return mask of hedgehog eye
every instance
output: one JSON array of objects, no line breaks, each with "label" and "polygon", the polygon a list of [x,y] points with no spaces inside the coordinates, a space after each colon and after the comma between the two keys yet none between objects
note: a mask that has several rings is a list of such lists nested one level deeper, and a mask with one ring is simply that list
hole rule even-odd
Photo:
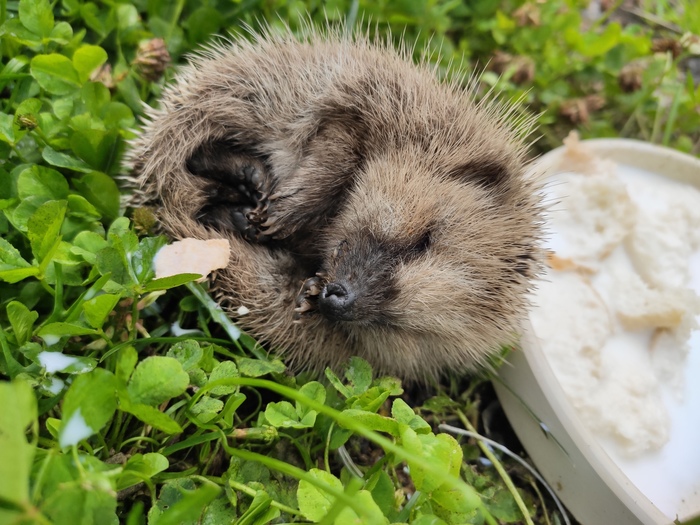
[{"label": "hedgehog eye", "polygon": [[509,174],[508,168],[503,164],[497,161],[486,160],[471,162],[461,166],[450,174],[450,175],[466,182],[472,182],[486,188],[491,188],[499,186],[508,178]]}]

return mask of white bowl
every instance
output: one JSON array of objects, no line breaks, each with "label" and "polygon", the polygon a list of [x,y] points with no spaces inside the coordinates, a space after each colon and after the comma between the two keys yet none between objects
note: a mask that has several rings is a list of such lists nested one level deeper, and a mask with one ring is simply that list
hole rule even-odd
[{"label": "white bowl", "polygon": [[[526,321],[521,349],[512,352],[493,384],[506,414],[527,452],[543,476],[581,525],[624,525],[628,524],[669,525],[677,518],[684,521],[700,515],[700,371],[700,337],[697,330],[691,340],[691,349],[686,368],[686,386],[683,401],[668,399],[671,422],[669,442],[660,450],[635,459],[628,459],[616,453],[604,439],[600,439],[583,424],[569,402],[537,340],[530,323]],[[583,142],[599,157],[616,161],[619,170],[645,177],[651,173],[700,187],[700,160],[673,150],[638,141],[621,139],[598,139]],[[556,175],[563,148],[559,148],[540,158],[534,169],[548,176]],[[700,294],[700,256],[691,261],[694,289]]]}]

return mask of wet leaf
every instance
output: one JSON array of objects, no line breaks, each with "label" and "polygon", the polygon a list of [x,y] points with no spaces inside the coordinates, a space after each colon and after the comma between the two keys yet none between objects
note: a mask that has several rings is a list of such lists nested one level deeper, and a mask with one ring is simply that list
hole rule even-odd
[{"label": "wet leaf", "polygon": [[137,484],[141,482],[145,479],[149,479],[159,473],[168,469],[169,465],[168,459],[164,456],[158,453],[147,453],[145,454],[136,454],[131,456],[124,467],[124,469],[117,479],[116,486],[116,490],[121,490]]},{"label": "wet leaf", "polygon": [[103,173],[93,171],[84,175],[80,178],[74,180],[74,184],[77,190],[107,219],[115,219],[119,214],[120,204],[119,191],[117,186],[113,179]]},{"label": "wet leaf", "polygon": [[49,146],[45,146],[42,151],[42,156],[45,161],[51,165],[58,167],[65,168],[75,171],[82,172],[91,172],[94,170],[89,165],[71,155],[56,151]]},{"label": "wet leaf", "polygon": [[19,197],[23,199],[32,196],[44,197],[48,200],[59,200],[67,198],[69,189],[65,177],[55,170],[36,165],[21,172],[17,180],[17,189]]},{"label": "wet leaf", "polygon": [[166,355],[176,359],[181,363],[183,370],[188,371],[195,369],[200,363],[203,356],[203,352],[198,342],[194,340],[184,340],[186,341],[181,341],[171,346]]},{"label": "wet leaf", "polygon": [[250,377],[258,377],[273,373],[283,373],[286,367],[280,360],[266,361],[249,358],[240,358],[236,360],[241,376]]},{"label": "wet leaf", "polygon": [[152,508],[148,515],[149,525],[196,525],[205,507],[217,497],[220,492],[220,488],[212,483],[204,484],[200,487],[193,490],[179,486],[176,482],[171,482],[162,489],[161,494],[156,506]]},{"label": "wet leaf", "polygon": [[[304,517],[313,522],[318,522],[329,512],[335,501],[335,497],[323,490],[305,480],[300,480],[297,495],[300,510]],[[339,491],[344,491],[343,486],[340,480],[331,474],[323,470],[317,469],[310,469],[307,473],[320,482],[325,484]]]},{"label": "wet leaf", "polygon": [[17,301],[11,301],[7,306],[7,315],[13,330],[18,346],[24,345],[30,338],[33,330],[33,326],[40,315],[35,311],[31,311],[23,304]]},{"label": "wet leaf", "polygon": [[[232,361],[223,361],[215,366],[210,375],[209,379],[209,383],[212,383],[218,380],[236,377],[240,377],[236,364]],[[210,389],[210,395],[219,396],[230,394],[239,389],[238,385],[220,385]]]},{"label": "wet leaf", "polygon": [[91,326],[96,329],[100,329],[109,315],[118,303],[120,296],[113,294],[103,294],[88,300],[84,302],[82,306],[85,317],[90,325]]},{"label": "wet leaf", "polygon": [[[5,382],[0,382],[0,404],[3,408],[0,412],[0,463],[3,467],[3,474],[0,478],[0,499],[4,502],[11,502],[20,506],[29,505],[30,472],[35,451],[35,446],[29,443],[26,434],[27,427],[37,418],[36,399],[31,387],[28,383],[18,381],[13,383]],[[3,516],[4,509],[0,509],[0,517]]]},{"label": "wet leaf", "polygon": [[209,396],[203,396],[191,407],[190,412],[195,415],[200,422],[205,424],[216,418],[224,406],[224,402],[218,399],[213,398]]},{"label": "wet leaf", "polygon": [[183,429],[178,423],[166,414],[154,407],[145,404],[135,403],[131,403],[128,399],[120,398],[119,408],[123,411],[127,412],[133,415],[143,422],[151,426],[168,434],[174,434],[181,433]]}]

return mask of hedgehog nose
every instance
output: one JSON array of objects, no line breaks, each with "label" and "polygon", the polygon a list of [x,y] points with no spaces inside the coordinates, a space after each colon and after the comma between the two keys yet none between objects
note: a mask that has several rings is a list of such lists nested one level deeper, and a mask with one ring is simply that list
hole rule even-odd
[{"label": "hedgehog nose", "polygon": [[349,321],[353,320],[352,307],[356,299],[356,295],[348,284],[343,282],[331,282],[324,287],[320,294],[318,302],[320,312],[327,318],[334,321]]}]

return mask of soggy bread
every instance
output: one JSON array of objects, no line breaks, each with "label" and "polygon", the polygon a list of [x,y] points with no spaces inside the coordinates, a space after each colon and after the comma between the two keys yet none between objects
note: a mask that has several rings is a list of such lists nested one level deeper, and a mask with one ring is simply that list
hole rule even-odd
[{"label": "soggy bread", "polygon": [[666,210],[650,213],[640,214],[637,221],[625,243],[626,249],[635,268],[647,283],[659,288],[687,286],[689,280],[689,258],[692,252],[692,247],[687,241],[691,228],[696,229],[697,225],[691,226],[685,218],[684,209],[674,206],[670,206]]},{"label": "soggy bread", "polygon": [[692,318],[698,310],[698,298],[690,289],[668,287],[657,289],[651,287],[641,279],[637,273],[627,272],[617,276],[613,295],[614,309],[623,326],[630,331],[652,327],[665,328],[679,328],[684,322],[688,323],[688,317]]},{"label": "soggy bread", "polygon": [[590,272],[596,272],[602,260],[628,235],[634,223],[637,211],[626,190],[624,183],[609,172],[592,175],[565,174],[558,179],[562,182],[554,189],[556,197],[560,198],[561,202],[554,204],[551,214],[552,225],[558,243],[556,256]]},{"label": "soggy bread", "polygon": [[[612,325],[609,313],[602,299],[585,279],[576,272],[563,272],[556,275],[556,279],[543,280],[539,285],[534,303],[541,307],[532,309],[530,318],[534,331],[558,378],[572,401],[582,398],[574,393],[583,389],[591,388],[600,374],[600,361],[599,356],[601,349],[612,332]],[[570,306],[577,305],[577,309]]]},{"label": "soggy bread", "polygon": [[670,386],[671,392],[677,400],[682,400],[685,386],[684,367],[678,367],[678,363],[685,363],[690,347],[688,338],[689,330],[684,327],[675,330],[663,329],[657,329],[651,337],[651,361],[654,372],[659,381]]}]

